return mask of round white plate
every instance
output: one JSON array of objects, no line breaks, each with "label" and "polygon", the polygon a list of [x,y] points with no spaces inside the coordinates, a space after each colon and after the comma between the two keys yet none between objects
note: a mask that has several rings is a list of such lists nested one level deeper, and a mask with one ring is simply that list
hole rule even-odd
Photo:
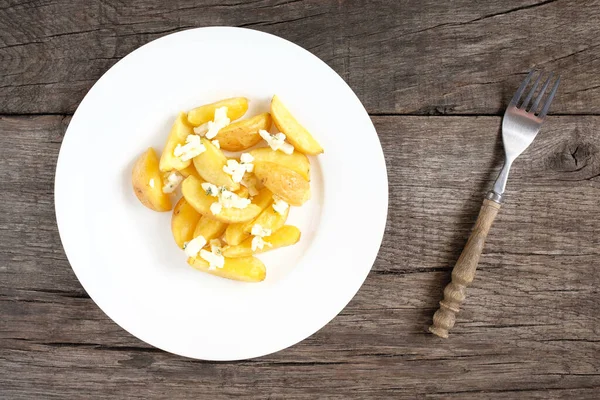
[{"label": "round white plate", "polygon": [[[388,198],[386,166],[377,134],[365,109],[347,84],[327,65],[307,51],[281,38],[252,30],[225,27],[192,29],[163,37],[136,50],[117,63],[93,86],[73,116],[62,144],[56,172],[55,191],[56,214],[61,239],[72,268],[90,296],[106,314],[127,331],[154,346],[179,355],[208,360],[234,360],[261,356],[286,348],[310,336],[338,314],[355,295],[370,270],[378,252],[386,222]],[[326,150],[324,154],[311,158],[313,198],[301,208],[292,208],[288,222],[301,228],[302,237],[299,244],[259,256],[267,265],[267,279],[260,283],[241,283],[212,276],[188,267],[185,255],[175,244],[170,231],[171,213],[155,213],[137,201],[130,183],[133,161],[150,145],[160,153],[177,112],[229,97],[244,96],[250,99],[249,115],[267,111],[272,94],[278,94],[295,116],[309,129]]]}]

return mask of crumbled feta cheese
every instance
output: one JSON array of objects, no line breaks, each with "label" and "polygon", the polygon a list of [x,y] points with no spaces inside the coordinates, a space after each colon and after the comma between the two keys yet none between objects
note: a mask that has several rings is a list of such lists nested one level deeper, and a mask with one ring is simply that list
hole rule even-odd
[{"label": "crumbled feta cheese", "polygon": [[271,229],[265,228],[264,228],[259,224],[254,224],[251,230],[251,234],[254,236],[259,236],[261,237],[270,236],[272,232]]},{"label": "crumbled feta cheese", "polygon": [[252,203],[250,199],[243,198],[232,192],[226,189],[222,190],[219,199],[220,204],[226,208],[234,208],[243,209],[247,207]]},{"label": "crumbled feta cheese", "polygon": [[251,242],[251,247],[252,251],[256,251],[258,249],[262,250],[265,246],[270,246],[271,244],[265,241],[262,237],[258,236],[254,236]]},{"label": "crumbled feta cheese", "polygon": [[240,157],[241,163],[251,163],[254,161],[254,157],[251,154],[247,153],[242,153]]},{"label": "crumbled feta cheese", "polygon": [[214,270],[217,268],[223,268],[224,266],[225,261],[224,256],[210,252],[206,250],[201,250],[200,253],[200,257],[207,261],[209,264],[209,270]]},{"label": "crumbled feta cheese", "polygon": [[286,135],[280,132],[275,134],[271,134],[265,130],[259,130],[260,136],[268,143],[272,150],[276,151],[280,150],[286,154],[292,154],[294,151],[294,147],[290,144],[285,141]]},{"label": "crumbled feta cheese", "polygon": [[167,176],[166,181],[162,189],[163,193],[173,193],[177,187],[181,182],[183,180],[183,176],[176,172],[172,172]]},{"label": "crumbled feta cheese", "polygon": [[205,182],[201,184],[201,186],[208,196],[218,197],[220,191],[219,190],[217,186],[213,184],[208,182]]},{"label": "crumbled feta cheese", "polygon": [[173,154],[182,161],[187,161],[206,151],[205,146],[201,142],[200,136],[191,134],[186,137],[186,144],[182,146],[179,143],[174,150]]},{"label": "crumbled feta cheese", "polygon": [[184,244],[184,250],[187,256],[190,257],[196,257],[200,251],[206,244],[207,242],[205,238],[201,235]]},{"label": "crumbled feta cheese", "polygon": [[208,129],[205,135],[206,138],[210,140],[214,138],[218,134],[219,130],[220,130],[230,124],[230,120],[227,115],[228,107],[220,107],[215,110],[214,121],[209,121],[207,124]]},{"label": "crumbled feta cheese", "polygon": [[222,207],[221,203],[217,202],[215,202],[211,204],[210,209],[213,215],[217,215],[221,212],[222,208]]},{"label": "crumbled feta cheese", "polygon": [[212,140],[211,143],[218,149],[220,149],[220,145],[219,141],[215,139],[216,140]]},{"label": "crumbled feta cheese", "polygon": [[237,183],[240,183],[243,179],[245,172],[252,172],[254,166],[251,161],[254,161],[254,157],[248,153],[242,153],[240,160],[241,162],[232,159],[227,161],[227,165],[223,167],[223,171],[232,176],[232,180]]},{"label": "crumbled feta cheese", "polygon": [[152,188],[156,187],[155,186],[155,182],[153,178],[149,180],[149,186]]},{"label": "crumbled feta cheese", "polygon": [[281,215],[283,215],[288,208],[289,204],[283,200],[278,198],[275,198],[273,205],[272,205],[274,210]]},{"label": "crumbled feta cheese", "polygon": [[215,254],[221,255],[222,249],[222,245],[220,240],[218,239],[212,239],[210,242],[211,252]]}]

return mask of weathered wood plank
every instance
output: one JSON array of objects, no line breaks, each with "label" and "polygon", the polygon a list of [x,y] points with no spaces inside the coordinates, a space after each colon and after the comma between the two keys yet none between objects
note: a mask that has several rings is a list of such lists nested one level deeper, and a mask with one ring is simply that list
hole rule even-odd
[{"label": "weathered wood plank", "polygon": [[138,0],[125,2],[117,1],[0,1],[0,113],[72,113],[93,83],[118,60],[141,45],[166,34],[187,28],[218,25],[249,27],[282,36],[310,50],[336,70],[353,87],[370,113],[435,114],[499,114],[526,71],[534,65],[562,73],[564,78],[552,111],[556,113],[600,113],[600,75],[596,73],[600,68],[600,1],[550,1],[516,0],[497,2],[466,0],[443,2],[431,0],[415,2],[378,0],[322,1],[301,0],[291,1],[262,0],[247,2],[232,0],[207,0],[201,4],[188,0],[174,2]]},{"label": "weathered wood plank", "polygon": [[390,398],[413,398],[420,395],[435,398],[593,398],[600,385],[600,323],[597,264],[600,254],[600,117],[552,117],[532,147],[515,163],[506,203],[494,225],[479,270],[451,339],[445,342],[425,333],[450,272],[476,216],[482,194],[490,185],[500,163],[499,117],[374,117],[388,164],[390,191],[389,219],[382,249],[373,270],[359,294],[335,320],[309,339],[278,354],[239,363],[210,363],[187,360],[154,349],[121,330],[98,309],[80,287],[65,258],[56,229],[52,199],[54,169],[61,139],[69,119],[61,116],[9,117],[0,119],[0,185],[2,189],[0,203],[0,369],[0,397],[13,399],[39,397],[147,398],[168,395],[180,398],[226,398],[241,394],[254,398]]}]

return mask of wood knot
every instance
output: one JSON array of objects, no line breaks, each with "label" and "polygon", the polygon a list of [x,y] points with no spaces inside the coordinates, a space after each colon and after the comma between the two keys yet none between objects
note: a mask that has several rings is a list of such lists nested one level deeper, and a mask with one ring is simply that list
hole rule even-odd
[{"label": "wood knot", "polygon": [[558,173],[561,179],[572,180],[589,180],[600,175],[600,149],[593,143],[583,141],[576,137],[575,139],[565,144],[561,147],[546,160],[547,169]]}]

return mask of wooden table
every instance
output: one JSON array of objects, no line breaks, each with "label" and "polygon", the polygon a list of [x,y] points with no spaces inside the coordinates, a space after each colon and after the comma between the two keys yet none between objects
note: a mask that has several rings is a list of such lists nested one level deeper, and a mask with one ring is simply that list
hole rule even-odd
[{"label": "wooden table", "polygon": [[[463,399],[550,398],[598,399],[600,395],[600,89],[600,1],[494,1],[275,1],[271,0],[139,1],[17,1],[0,2],[0,399],[151,398],[225,399],[242,395],[254,399],[445,398]],[[322,58],[350,84],[369,111],[379,134],[387,161],[390,190],[389,220],[380,254],[362,289],[338,317],[308,340],[276,354],[241,362],[213,363],[186,359],[155,349],[126,333],[101,312],[79,284],[63,252],[56,225],[53,202],[54,171],[61,141],[72,114],[93,83],[124,55],[155,38],[184,29],[212,25],[231,25],[267,31],[295,42]],[[504,107],[525,74],[533,65],[562,73],[563,81],[550,118],[531,148],[514,164],[505,204],[493,228],[476,277],[450,339],[444,341],[425,332],[450,273],[475,219],[483,196],[497,174],[503,157],[499,129]]]}]

